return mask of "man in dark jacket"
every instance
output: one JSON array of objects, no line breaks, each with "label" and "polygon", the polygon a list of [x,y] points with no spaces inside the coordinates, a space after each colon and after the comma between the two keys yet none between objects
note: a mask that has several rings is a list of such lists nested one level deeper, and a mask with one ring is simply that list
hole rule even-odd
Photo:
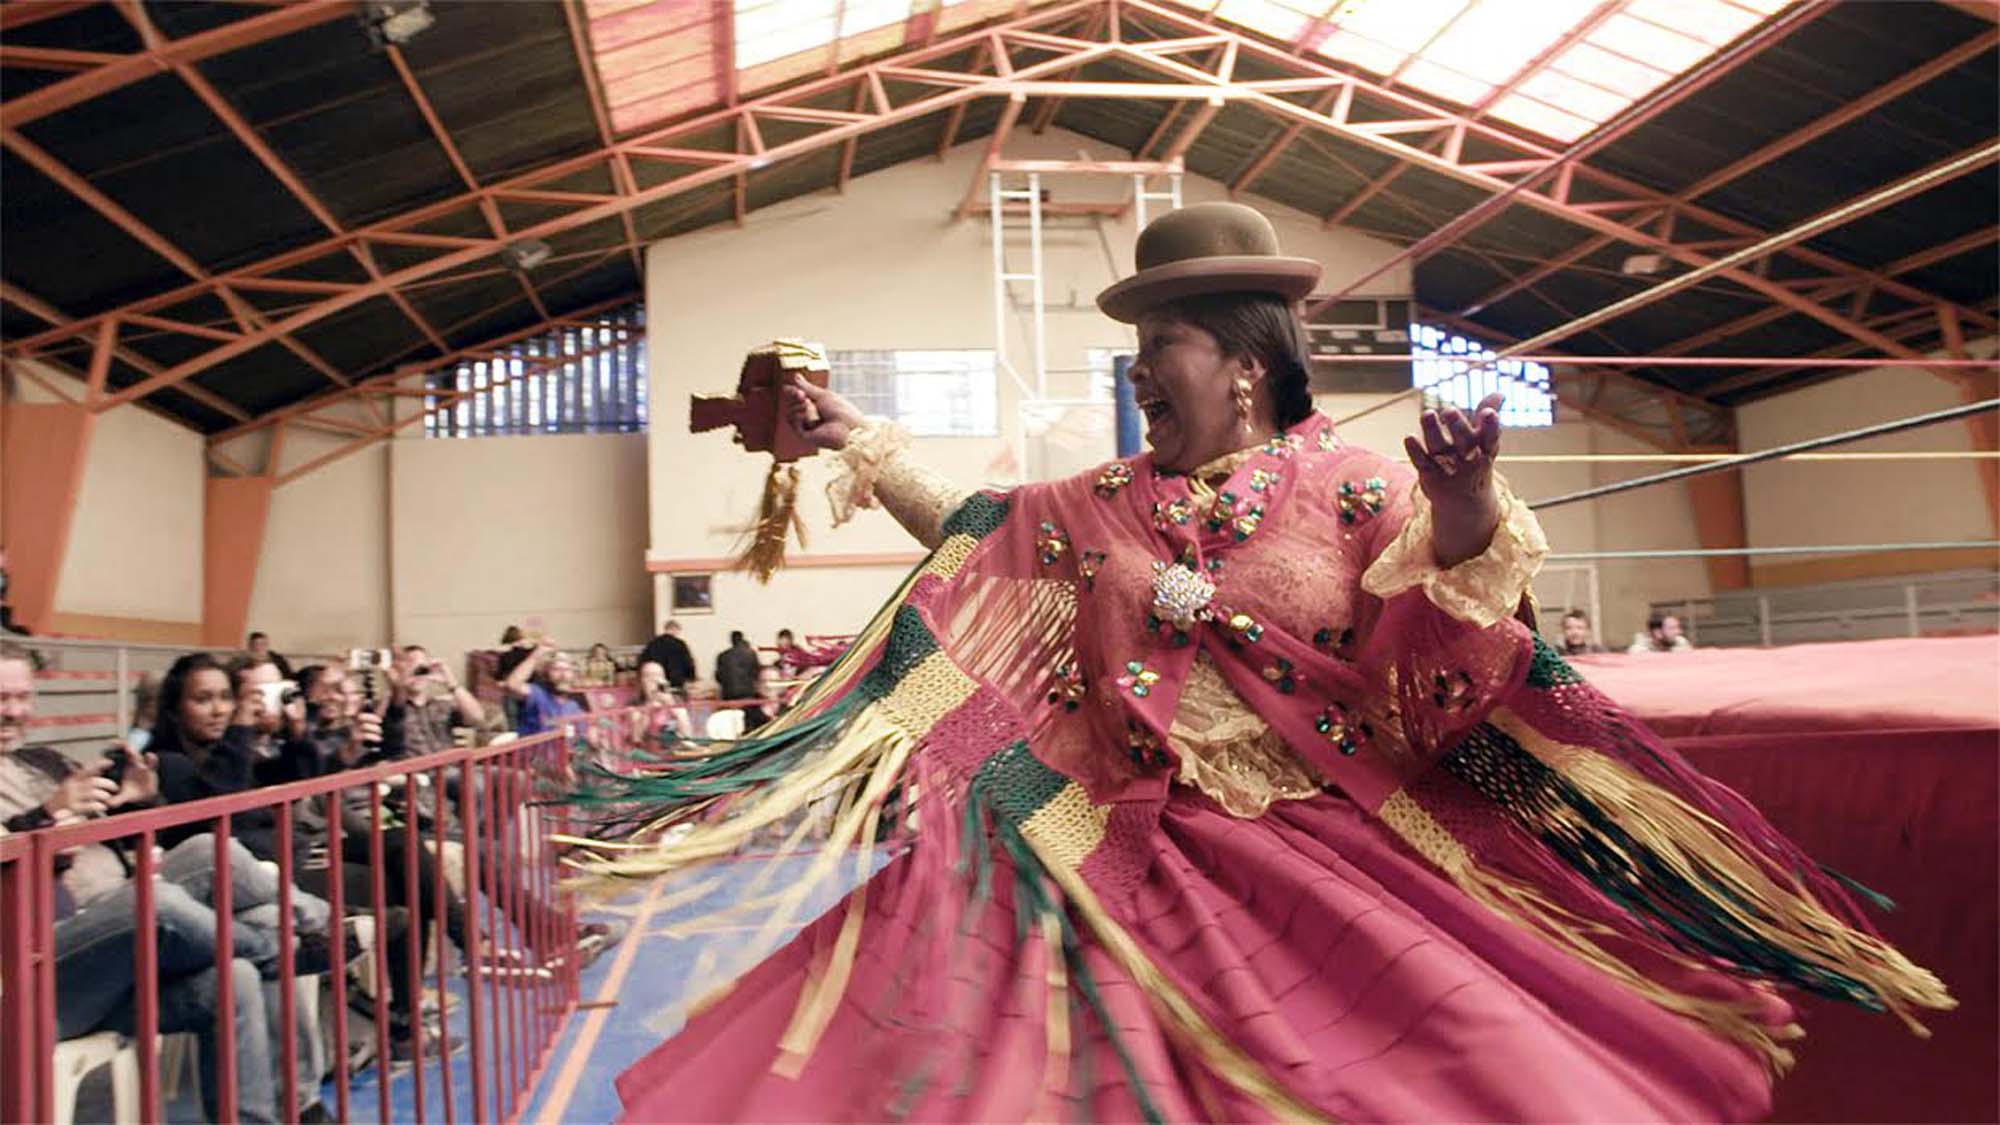
[{"label": "man in dark jacket", "polygon": [[645,663],[655,663],[660,665],[670,686],[678,692],[683,691],[688,683],[699,678],[695,662],[690,649],[680,636],[681,628],[676,620],[668,620],[663,624],[661,633],[650,641],[641,652],[638,663],[642,668]]},{"label": "man in dark jacket", "polygon": [[749,643],[742,631],[733,631],[730,635],[731,646],[716,657],[715,676],[720,698],[724,700],[743,700],[758,697],[758,674],[761,666],[757,652]]}]

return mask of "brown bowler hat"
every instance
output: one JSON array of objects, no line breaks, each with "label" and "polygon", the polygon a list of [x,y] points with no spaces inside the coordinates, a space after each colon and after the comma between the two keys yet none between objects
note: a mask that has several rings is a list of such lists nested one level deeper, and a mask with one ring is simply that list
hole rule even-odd
[{"label": "brown bowler hat", "polygon": [[1165,302],[1191,296],[1229,292],[1270,292],[1292,303],[1309,295],[1321,276],[1321,265],[1310,259],[1281,256],[1274,228],[1266,217],[1249,206],[1230,202],[1195,204],[1166,214],[1148,225],[1139,236],[1136,249],[1137,273],[1102,290],[1096,301],[1103,313],[1123,323],[1135,323],[1142,313]]}]

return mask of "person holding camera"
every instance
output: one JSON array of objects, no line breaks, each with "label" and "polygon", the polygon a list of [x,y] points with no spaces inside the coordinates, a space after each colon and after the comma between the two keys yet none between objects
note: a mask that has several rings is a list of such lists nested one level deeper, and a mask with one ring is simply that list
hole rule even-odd
[{"label": "person holding camera", "polygon": [[[153,893],[159,1031],[190,1031],[202,1038],[203,1098],[212,1115],[219,1102],[215,1058],[220,974],[232,973],[239,1118],[248,1121],[278,1120],[278,1045],[279,899],[276,871],[233,840],[228,845],[232,909],[231,960],[225,968],[216,963],[217,918],[212,908],[217,840],[203,831],[185,838],[156,859]],[[135,886],[128,857],[113,847],[99,843],[58,855],[54,935],[57,1035],[65,1039],[101,1030],[135,1034],[133,946],[138,939]],[[34,708],[32,669],[27,651],[0,643],[0,813],[7,831],[22,831],[153,806],[162,788],[155,756],[116,746],[95,762],[79,764],[54,749],[25,746],[25,733]],[[301,891],[293,895],[295,974],[324,973],[332,964],[327,904]],[[301,1073],[300,1090],[307,1099],[316,1094],[318,1076]],[[299,1111],[299,1120],[326,1119],[310,1104]]]},{"label": "person holding camera", "polygon": [[410,754],[420,756],[448,749],[456,744],[456,731],[463,728],[479,729],[486,721],[485,708],[461,682],[447,663],[433,660],[421,645],[407,645],[397,651],[388,671],[390,702],[384,717],[388,727],[399,729],[404,746]]},{"label": "person holding camera", "polygon": [[577,672],[572,660],[552,643],[545,640],[507,673],[506,685],[509,695],[519,703],[515,731],[524,738],[550,730],[562,718],[583,713],[588,709],[577,690]]}]

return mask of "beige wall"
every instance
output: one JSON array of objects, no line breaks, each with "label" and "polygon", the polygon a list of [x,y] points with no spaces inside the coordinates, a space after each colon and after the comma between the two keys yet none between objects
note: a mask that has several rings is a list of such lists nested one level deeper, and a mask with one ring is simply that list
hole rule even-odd
[{"label": "beige wall", "polygon": [[[53,608],[60,615],[199,624],[202,589],[204,442],[200,434],[139,408],[110,410],[97,418]],[[52,397],[25,378],[16,385],[23,402],[54,401]],[[38,372],[81,397],[81,384],[39,364]]]},{"label": "beige wall", "polygon": [[[249,615],[249,628],[268,632],[280,652],[332,652],[380,643],[389,637],[389,553],[388,534],[389,460],[387,450],[378,444],[317,469],[274,490]],[[279,467],[282,473],[338,447],[345,439],[300,431],[287,434]]]},{"label": "beige wall", "polygon": [[650,637],[651,590],[644,567],[646,437],[611,434],[458,439],[405,439],[392,443],[394,634],[400,643],[420,643],[444,653],[491,646],[509,623],[540,628],[568,646],[638,644]]},{"label": "beige wall", "polygon": [[[1989,540],[1995,531],[1976,461],[1780,462],[1746,470],[1746,516],[1753,544],[1793,545]],[[1743,449],[1761,449],[1960,405],[1964,400],[1956,384],[1919,369],[1882,367],[1744,405],[1738,412]],[[1891,566],[1885,573],[1913,573],[1940,567],[1955,569],[1979,561],[1961,553],[1910,553],[1864,560],[1848,556],[1824,556],[1805,569],[1799,560],[1774,560],[1752,567],[1760,583],[1777,584],[1839,574],[1858,566]],[[1839,448],[1853,451],[1970,450],[1974,447],[1966,425],[1954,421]],[[1993,355],[1993,339],[1973,344],[1976,354]]]},{"label": "beige wall", "polygon": [[[905,164],[857,179],[846,196],[816,195],[755,212],[744,229],[719,228],[656,244],[648,252],[649,365],[652,394],[650,555],[658,561],[730,555],[736,528],[755,511],[768,459],[742,455],[722,435],[686,433],[687,396],[730,390],[747,351],[778,336],[800,336],[836,349],[990,348],[993,340],[991,227],[982,218],[953,223],[949,212],[973,178],[984,141],[956,148],[945,160]],[[713,616],[682,616],[690,643],[706,667],[733,627],[765,642],[781,625],[805,632],[852,632],[894,588],[906,566],[788,571],[763,590],[742,575],[717,575]],[[1094,294],[1129,270],[1134,232],[1130,218],[1119,222],[1052,221],[1044,235],[1049,366],[1081,368],[1091,347],[1129,347],[1131,331],[1096,312]],[[1003,374],[999,438],[924,439],[917,455],[966,486],[1013,481],[1013,436],[1020,394]],[[1359,275],[1395,253],[1395,247],[1342,230],[1324,231],[1314,218],[1266,205],[1287,250],[1327,262],[1329,285]],[[881,513],[866,513],[849,527],[829,529],[823,491],[831,468],[823,459],[806,464],[805,506],[812,552],[840,554],[912,550],[912,542]],[[1080,136],[1053,131],[1010,139],[1008,156],[1124,158],[1126,154]],[[1069,177],[1048,182],[1060,202],[1123,198],[1129,179]],[[1032,371],[1027,317],[1010,315],[1008,354],[1025,376]],[[1183,197],[1188,203],[1224,197],[1221,186],[1189,176]],[[1408,269],[1397,269],[1372,284],[1374,293],[1408,294]],[[1048,397],[1080,397],[1081,375],[1053,375]],[[1010,269],[1025,269],[1028,243],[1010,238]],[[668,581],[656,581],[657,617],[669,613]],[[1113,455],[1108,440],[1097,461]]]}]

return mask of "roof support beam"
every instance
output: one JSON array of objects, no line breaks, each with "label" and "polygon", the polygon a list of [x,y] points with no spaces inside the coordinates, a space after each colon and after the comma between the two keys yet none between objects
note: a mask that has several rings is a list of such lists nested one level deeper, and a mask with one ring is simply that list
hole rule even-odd
[{"label": "roof support beam", "polygon": [[[355,6],[348,0],[303,0],[181,39],[165,40],[138,52],[0,104],[0,115],[12,130],[74,105],[156,75],[176,65],[192,63],[352,15]],[[8,9],[18,9],[25,5],[9,4]],[[12,27],[26,21],[17,19]]]},{"label": "roof support beam", "polygon": [[[1634,197],[1628,202],[1570,204],[1563,175],[1553,190],[1523,190],[1492,165],[1463,161],[1456,152],[1428,153],[1410,143],[1409,136],[1459,124],[1485,148],[1520,153],[1529,167],[1546,169],[1559,154],[1487,123],[1467,121],[1420,98],[1297,58],[1247,38],[1235,37],[1239,51],[1282,64],[1279,73],[1299,76],[1252,82],[1231,82],[1184,59],[1187,51],[1227,41],[1200,20],[1146,0],[1120,0],[1128,14],[1175,29],[1187,28],[1188,37],[1165,42],[1095,43],[1036,30],[1070,25],[1108,0],[1076,0],[1001,26],[945,40],[859,70],[917,86],[916,94],[886,113],[879,104],[759,154],[697,149],[705,132],[750,120],[758,110],[795,112],[830,93],[850,90],[856,74],[807,82],[731,110],[721,110],[617,142],[612,149],[578,156],[441,203],[233,272],[212,283],[189,286],[103,315],[153,312],[242,278],[249,284],[345,249],[348,240],[413,242],[421,224],[618,159],[665,161],[677,177],[622,197],[582,196],[561,213],[511,234],[515,239],[550,236],[743,175],[756,166],[843,144],[855,136],[955,108],[977,98],[1006,97],[1011,105],[1060,87],[1065,96],[1222,100],[1247,103],[1284,122],[1323,132],[1481,188],[1617,240],[1660,249],[1698,269],[1711,263],[1706,256],[1634,227],[1620,217],[1625,210],[1659,206],[1665,198],[1581,168],[1574,170]],[[106,403],[130,401],[373,297],[481,264],[505,245],[501,238],[426,239],[437,255],[385,277],[307,302],[270,329],[257,329],[107,398]],[[984,41],[1032,46],[1053,57],[1005,74],[964,71],[945,64]],[[1343,89],[1387,106],[1391,119],[1359,123],[1327,116],[1278,93]],[[1164,83],[1052,83],[1052,75],[1110,55],[1136,62],[1169,77]],[[1721,274],[1777,299],[1796,299],[1794,291],[1745,270]],[[17,355],[78,334],[67,324],[11,346]],[[1860,276],[1866,271],[1819,256],[1838,276]],[[1969,325],[1992,322],[1984,313],[1966,311]],[[1802,248],[1792,248],[1794,257],[1815,260]]]},{"label": "roof support beam", "polygon": [[[574,52],[586,86],[601,145],[609,150],[615,139],[603,84],[588,46],[585,23],[578,10],[581,0],[561,0]],[[619,216],[633,267],[643,284],[644,272],[642,252],[631,214],[628,210]],[[626,159],[613,159],[611,167],[614,190],[621,195],[629,194],[637,188]]]},{"label": "roof support beam", "polygon": [[1873,212],[1918,195],[2000,160],[2000,142],[1992,142],[1970,149],[1825,212],[1743,250],[1725,256],[1524,341],[1521,346],[1530,349],[1550,344],[1659,300],[1711,276],[1726,276],[1736,280],[1755,278],[1759,290],[1775,300],[1893,355],[1910,354],[1901,345],[1834,311],[1755,275],[1744,273],[1740,267]]},{"label": "roof support beam", "polygon": [[1430,252],[1462,240],[1486,221],[1503,212],[1520,197],[1530,195],[1555,176],[1557,202],[1567,205],[1567,184],[1563,179],[1578,163],[1704,87],[1723,74],[1827,11],[1827,0],[1808,0],[1766,23],[1739,42],[1625,108],[1619,115],[1560,152],[1553,153],[1539,166],[1349,284],[1325,303],[1343,299],[1406,261],[1414,263]]},{"label": "roof support beam", "polygon": [[[49,323],[59,325],[71,322],[72,318],[39,297],[5,281],[0,281],[0,298]],[[212,410],[239,421],[251,420],[248,412],[195,383],[188,382],[176,388],[179,393]],[[112,351],[116,359],[148,375],[157,375],[161,367],[127,347],[119,346]],[[78,339],[93,339],[88,328],[79,332]],[[108,318],[100,323],[116,324],[115,320]],[[40,357],[43,362],[52,362],[46,357]]]},{"label": "roof support beam", "polygon": [[[1830,114],[1773,141],[1701,179],[1673,197],[1665,213],[1671,213],[1673,206],[1692,202],[1938,78],[1945,73],[1994,49],[2000,42],[2000,32],[1989,32],[1973,39],[1861,97]],[[1585,257],[1604,249],[1616,240],[1606,236],[1593,236],[1546,265],[1475,299],[1460,315],[1471,316]]]},{"label": "roof support beam", "polygon": [[[356,383],[353,387],[337,390],[295,403],[211,436],[210,445],[217,445],[351,399],[381,396],[396,397],[400,389],[395,384],[413,375],[439,370],[470,359],[488,358],[496,350],[548,331],[546,324],[537,324],[526,328],[512,331],[416,364],[403,364],[393,370]],[[586,321],[589,317],[616,309],[633,301],[634,295],[623,295],[593,305],[569,315],[566,319],[573,325]],[[482,317],[492,310],[483,310],[474,317]]]}]

